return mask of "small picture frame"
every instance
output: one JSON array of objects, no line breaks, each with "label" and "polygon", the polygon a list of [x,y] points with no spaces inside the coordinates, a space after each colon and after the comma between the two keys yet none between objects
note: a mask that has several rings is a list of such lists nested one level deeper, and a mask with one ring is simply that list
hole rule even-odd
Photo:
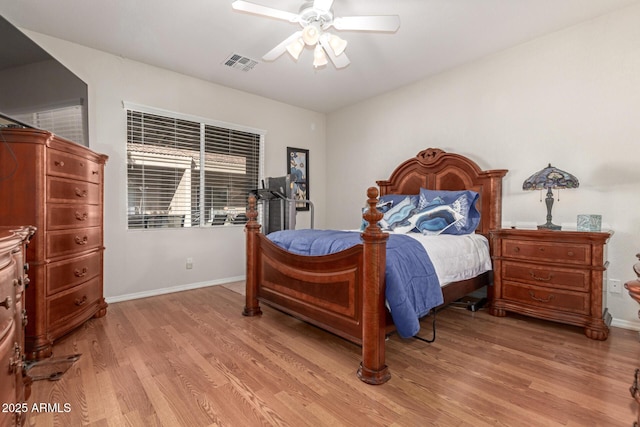
[{"label": "small picture frame", "polygon": [[579,214],[577,217],[577,231],[584,231],[597,232],[601,231],[602,215],[584,214]]},{"label": "small picture frame", "polygon": [[[291,147],[287,147],[287,173],[291,175],[292,194],[292,198],[296,200],[309,200],[309,150]],[[310,208],[309,204],[305,202],[296,202],[296,211],[308,211]]]}]

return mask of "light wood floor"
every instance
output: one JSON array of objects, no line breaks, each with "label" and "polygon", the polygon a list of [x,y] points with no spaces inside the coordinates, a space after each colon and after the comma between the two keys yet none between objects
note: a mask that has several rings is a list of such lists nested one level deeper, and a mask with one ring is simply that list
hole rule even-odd
[{"label": "light wood floor", "polygon": [[[455,307],[439,311],[437,339],[433,344],[391,336],[387,348],[387,361],[393,377],[383,386],[367,386],[354,375],[359,361],[359,347],[264,306],[262,317],[242,317],[243,296],[223,286],[214,287],[112,304],[105,318],[92,320],[55,344],[54,356],[82,353],[80,360],[58,381],[34,382],[30,403],[60,403],[61,412],[29,413],[26,424],[33,426],[253,426],[264,425],[313,426],[556,426],[630,426],[635,418],[634,403],[629,392],[635,367],[640,367],[640,345],[637,332],[613,328],[607,342],[591,341],[582,334],[582,329],[513,315],[498,319],[481,310],[475,313]],[[430,320],[423,321],[424,335],[429,335]],[[64,403],[71,411],[64,413]]]}]

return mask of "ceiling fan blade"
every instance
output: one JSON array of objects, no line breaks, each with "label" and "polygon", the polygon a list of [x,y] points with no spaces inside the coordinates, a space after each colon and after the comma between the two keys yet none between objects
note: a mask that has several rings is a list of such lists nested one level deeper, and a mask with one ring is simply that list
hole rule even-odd
[{"label": "ceiling fan blade", "polygon": [[232,3],[232,8],[239,11],[246,12],[254,14],[261,15],[292,22],[298,22],[298,14],[293,13],[272,8],[249,2],[240,0],[237,0]]},{"label": "ceiling fan blade", "polygon": [[302,31],[297,31],[279,44],[274,48],[270,51],[264,55],[262,59],[266,61],[272,61],[276,59],[283,54],[287,50],[287,46],[302,35]]},{"label": "ceiling fan blade", "polygon": [[393,32],[397,31],[400,25],[400,19],[398,15],[384,15],[380,16],[358,16],[336,17],[333,22],[334,27],[339,30],[375,31]]},{"label": "ceiling fan blade", "polygon": [[315,0],[313,4],[313,8],[324,11],[330,11],[334,0]]},{"label": "ceiling fan blade", "polygon": [[327,37],[322,37],[319,41],[325,52],[332,62],[337,69],[343,68],[349,65],[350,61],[344,51],[340,55],[336,56],[333,50],[330,45]]}]

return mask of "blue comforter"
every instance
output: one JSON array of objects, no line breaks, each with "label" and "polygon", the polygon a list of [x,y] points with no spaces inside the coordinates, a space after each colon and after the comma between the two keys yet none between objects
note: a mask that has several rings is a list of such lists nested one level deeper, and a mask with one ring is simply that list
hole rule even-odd
[{"label": "blue comforter", "polygon": [[[407,338],[416,335],[420,328],[419,318],[428,314],[431,309],[443,303],[443,296],[435,270],[423,246],[417,240],[405,235],[391,234],[387,243],[386,266],[386,299],[395,325],[400,336]],[[302,255],[324,255],[341,251],[361,243],[360,232],[325,230],[285,230],[270,233],[267,237],[276,244],[290,252]]]}]

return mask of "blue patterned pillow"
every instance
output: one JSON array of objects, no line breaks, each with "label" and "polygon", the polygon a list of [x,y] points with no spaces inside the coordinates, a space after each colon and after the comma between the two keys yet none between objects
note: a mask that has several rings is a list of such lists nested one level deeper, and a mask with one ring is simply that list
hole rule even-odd
[{"label": "blue patterned pillow", "polygon": [[[434,224],[439,221],[441,227],[444,220],[444,216],[448,216],[448,225],[438,233],[461,235],[473,233],[479,225],[480,219],[480,214],[475,205],[479,197],[478,193],[470,190],[456,191],[431,190],[421,189],[419,198],[418,209],[420,213],[433,206],[440,207],[438,211],[441,220],[437,220],[433,218],[429,218],[431,222],[425,222],[428,217],[423,217],[421,223],[422,225],[419,231],[424,232],[428,229],[438,227]],[[457,220],[453,221],[456,216],[461,216]],[[444,209],[443,206],[448,206],[448,209]]]},{"label": "blue patterned pillow", "polygon": [[384,214],[384,218],[380,221],[380,225],[383,230],[393,230],[399,226],[405,225],[408,218],[412,216],[416,209],[416,205],[412,202],[411,197],[407,196],[403,200],[396,204]]},{"label": "blue patterned pillow", "polygon": [[[376,209],[382,213],[386,213],[393,206],[393,202],[391,201],[384,201],[380,200],[376,206]],[[363,217],[362,219],[362,223],[360,229],[360,231],[364,231],[364,229],[370,224]],[[365,212],[369,209],[368,207],[364,207],[362,209],[363,216]]]},{"label": "blue patterned pillow", "polygon": [[419,200],[419,195],[396,194],[390,194],[379,197],[380,203],[387,202],[392,202],[393,206],[398,204],[408,197],[409,197],[412,203],[417,207]]}]

